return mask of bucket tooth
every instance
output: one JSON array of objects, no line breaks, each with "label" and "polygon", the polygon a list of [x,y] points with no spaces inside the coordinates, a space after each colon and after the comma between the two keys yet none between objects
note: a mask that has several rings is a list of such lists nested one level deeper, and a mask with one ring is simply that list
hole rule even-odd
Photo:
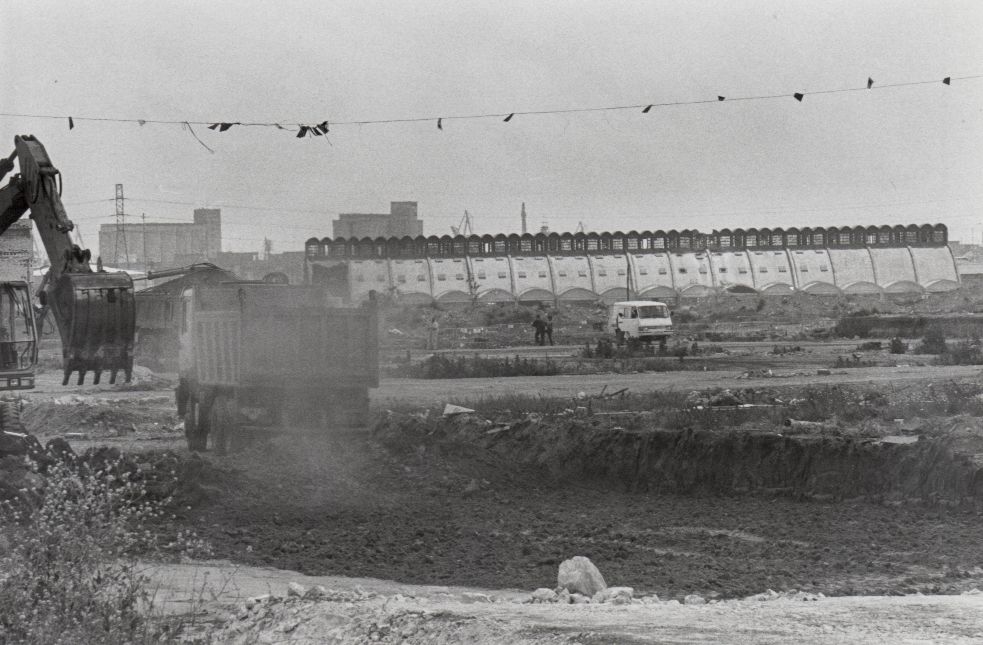
[{"label": "bucket tooth", "polygon": [[93,385],[97,385],[100,383],[102,371],[101,369],[95,369],[93,375],[93,379],[92,383]]},{"label": "bucket tooth", "polygon": [[109,383],[111,384],[115,384],[117,379],[118,369],[113,368],[110,372],[110,378]]},{"label": "bucket tooth", "polygon": [[125,380],[126,383],[130,383],[132,379],[132,367],[129,367],[124,370]]},{"label": "bucket tooth", "polygon": [[63,377],[62,386],[67,386],[69,382],[72,370],[66,368],[63,372]]},{"label": "bucket tooth", "polygon": [[86,373],[86,369],[79,368],[78,373],[77,385],[83,385],[84,383]]}]

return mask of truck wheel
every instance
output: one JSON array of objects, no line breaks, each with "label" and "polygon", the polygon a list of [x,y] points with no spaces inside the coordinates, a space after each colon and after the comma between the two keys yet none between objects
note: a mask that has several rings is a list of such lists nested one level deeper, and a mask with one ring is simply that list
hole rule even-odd
[{"label": "truck wheel", "polygon": [[184,425],[186,440],[189,450],[194,451],[200,451],[204,449],[201,443],[201,429],[198,422],[197,413],[200,408],[197,402],[192,399],[187,399],[184,406]]},{"label": "truck wheel", "polygon": [[367,388],[360,389],[352,390],[346,398],[347,402],[347,419],[345,420],[348,425],[355,427],[363,427],[369,424],[369,397]]},{"label": "truck wheel", "polygon": [[619,347],[623,345],[625,341],[625,333],[620,330],[616,330],[616,342]]},{"label": "truck wheel", "polygon": [[19,403],[16,401],[0,401],[0,430],[25,434],[26,433],[21,420],[21,412]]},{"label": "truck wheel", "polygon": [[220,395],[215,397],[209,410],[209,431],[208,436],[211,440],[211,449],[218,455],[225,455],[228,449],[230,437],[234,432],[230,402],[227,396]]}]

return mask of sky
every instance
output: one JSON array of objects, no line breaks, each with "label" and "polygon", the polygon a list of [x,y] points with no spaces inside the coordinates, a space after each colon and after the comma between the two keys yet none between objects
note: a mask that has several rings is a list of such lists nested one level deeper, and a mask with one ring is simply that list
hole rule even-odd
[{"label": "sky", "polygon": [[[16,134],[36,134],[63,175],[63,200],[86,245],[98,252],[98,225],[113,223],[115,184],[123,184],[127,217],[149,221],[190,221],[195,207],[222,207],[225,250],[258,251],[266,237],[277,251],[301,250],[307,237],[331,236],[331,221],[341,212],[388,212],[390,201],[417,201],[426,234],[448,234],[468,210],[477,233],[519,232],[521,203],[525,202],[531,228],[606,230],[937,223],[949,225],[951,239],[983,239],[983,2],[971,1],[596,1],[281,1],[4,0],[0,8],[0,154],[9,154]],[[264,122],[285,127],[236,126],[220,133],[195,122]],[[326,137],[295,138],[299,126],[329,121]],[[621,106],[632,109],[519,115],[504,123],[503,114]],[[809,93],[866,86],[868,77],[875,81],[871,91]],[[421,121],[355,124],[349,122],[412,119]],[[473,120],[452,116],[498,114]]]}]

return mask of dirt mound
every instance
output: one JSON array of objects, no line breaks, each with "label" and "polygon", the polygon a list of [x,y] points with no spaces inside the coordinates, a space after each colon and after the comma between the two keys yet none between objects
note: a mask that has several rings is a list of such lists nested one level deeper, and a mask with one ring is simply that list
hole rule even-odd
[{"label": "dirt mound", "polygon": [[27,432],[49,436],[74,432],[83,433],[91,437],[105,437],[136,433],[153,435],[173,433],[179,422],[172,397],[161,395],[116,399],[98,398],[67,395],[53,400],[28,402],[22,411],[22,421]]},{"label": "dirt mound", "polygon": [[861,497],[904,499],[916,498],[932,501],[983,501],[983,468],[976,455],[958,451],[968,447],[965,424],[959,425],[960,431],[940,431],[899,442],[843,436],[813,435],[786,436],[777,432],[749,431],[745,429],[697,430],[652,429],[628,430],[607,420],[567,418],[542,420],[536,419],[498,425],[472,415],[427,420],[416,416],[389,415],[375,427],[376,436],[394,450],[413,451],[422,445],[457,451],[480,451],[496,457],[503,463],[535,468],[559,485],[570,480],[633,491],[728,494],[752,491],[779,493],[800,497],[839,499]]},{"label": "dirt mound", "polygon": [[103,473],[116,477],[121,483],[126,481],[139,483],[147,500],[185,508],[201,504],[206,499],[209,488],[221,484],[226,478],[224,473],[196,454],[185,456],[170,452],[145,453],[138,455],[128,455],[112,447],[91,448],[83,453],[76,454],[66,440],[56,437],[43,446],[34,435],[16,435],[17,442],[7,441],[0,445],[0,501],[24,502],[33,507],[41,499],[48,485],[47,478],[56,466],[61,465],[80,473]]}]

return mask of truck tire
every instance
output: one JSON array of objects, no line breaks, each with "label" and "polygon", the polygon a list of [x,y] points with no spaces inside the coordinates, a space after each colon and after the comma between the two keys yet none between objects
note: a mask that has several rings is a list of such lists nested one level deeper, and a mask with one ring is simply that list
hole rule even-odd
[{"label": "truck tire", "polygon": [[346,397],[347,405],[346,424],[353,427],[363,427],[368,425],[369,421],[369,395],[367,387],[358,389],[351,390]]},{"label": "truck tire", "polygon": [[26,433],[21,420],[21,411],[19,402],[15,401],[0,401],[0,430],[25,434]]},{"label": "truck tire", "polygon": [[184,408],[184,426],[186,439],[189,450],[194,451],[200,451],[204,449],[202,442],[202,428],[200,428],[197,417],[197,413],[200,407],[196,401],[190,398],[185,401]]},{"label": "truck tire", "polygon": [[235,431],[231,409],[231,402],[226,395],[217,395],[209,408],[209,428],[207,442],[210,438],[211,448],[217,455],[225,455],[229,447],[231,438]]}]

